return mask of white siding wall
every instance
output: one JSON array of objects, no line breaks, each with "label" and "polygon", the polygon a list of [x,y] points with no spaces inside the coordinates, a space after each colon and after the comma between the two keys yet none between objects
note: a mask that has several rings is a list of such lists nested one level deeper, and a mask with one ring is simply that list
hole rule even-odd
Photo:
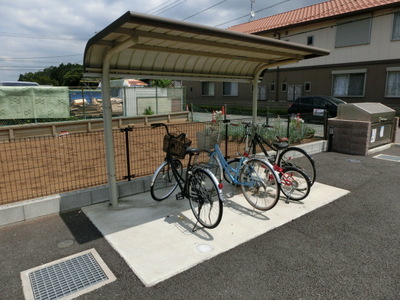
[{"label": "white siding wall", "polygon": [[[295,43],[306,44],[308,36],[314,36],[314,44],[313,46],[330,50],[331,54],[323,57],[301,61],[295,64],[284,66],[281,68],[290,67],[297,67],[330,64],[338,64],[358,62],[386,60],[400,58],[400,41],[391,41],[393,18],[393,14],[387,11],[383,11],[379,15],[375,14],[372,20],[370,44],[338,48],[335,48],[336,32],[337,27],[335,22],[329,22],[319,23],[313,27],[304,27],[289,31],[289,35],[280,37],[283,40],[288,40]],[[301,33],[296,35],[296,31]]]}]

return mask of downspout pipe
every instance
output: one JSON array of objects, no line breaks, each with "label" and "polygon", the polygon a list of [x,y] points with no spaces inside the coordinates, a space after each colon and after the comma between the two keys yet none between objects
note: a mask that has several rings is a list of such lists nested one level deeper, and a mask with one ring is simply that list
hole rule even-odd
[{"label": "downspout pipe", "polygon": [[281,61],[274,63],[266,64],[259,66],[259,67],[254,74],[254,76],[251,83],[253,84],[253,101],[252,105],[253,117],[253,124],[255,124],[257,120],[257,116],[258,98],[258,84],[259,78],[263,72],[269,68],[270,68],[287,64],[295,63],[299,61],[299,59],[295,58],[291,58],[293,59],[289,59],[282,61]]},{"label": "downspout pipe", "polygon": [[119,199],[116,175],[114,145],[112,127],[112,107],[110,97],[110,62],[113,55],[122,51],[123,50],[133,46],[137,42],[137,38],[131,38],[108,50],[103,58],[102,71],[102,82],[101,86],[102,92],[103,121],[104,127],[104,134],[106,157],[109,194],[110,203],[114,209],[118,207],[118,197]]},{"label": "downspout pipe", "polygon": [[253,120],[253,124],[256,124],[257,120],[258,102],[258,85],[259,77],[261,76],[262,72],[266,70],[269,66],[264,65],[260,67],[259,67],[255,73],[254,77],[252,81],[253,89],[253,100],[252,104]]}]

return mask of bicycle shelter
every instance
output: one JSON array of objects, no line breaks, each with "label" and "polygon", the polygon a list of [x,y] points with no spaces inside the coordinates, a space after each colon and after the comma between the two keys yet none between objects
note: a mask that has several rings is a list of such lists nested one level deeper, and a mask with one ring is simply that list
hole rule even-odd
[{"label": "bicycle shelter", "polygon": [[138,13],[128,11],[123,15],[90,39],[87,43],[84,54],[84,71],[86,77],[101,77],[104,130],[110,200],[113,207],[118,207],[118,193],[116,179],[112,130],[112,116],[110,96],[110,76],[121,77],[156,79],[160,78],[186,80],[211,81],[245,82],[253,85],[253,120],[257,118],[257,100],[258,82],[263,73],[267,69],[297,62],[301,60],[328,55],[329,51],[324,49],[243,33]]}]

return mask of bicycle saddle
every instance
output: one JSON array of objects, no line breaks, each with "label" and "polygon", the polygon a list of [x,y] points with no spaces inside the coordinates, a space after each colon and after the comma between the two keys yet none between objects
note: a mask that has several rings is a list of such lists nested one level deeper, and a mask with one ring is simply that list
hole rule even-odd
[{"label": "bicycle saddle", "polygon": [[187,147],[185,151],[186,154],[195,154],[201,151],[205,151],[205,150],[195,147]]},{"label": "bicycle saddle", "polygon": [[288,143],[289,139],[286,137],[284,137],[276,136],[277,141],[280,143],[284,143],[284,142]]},{"label": "bicycle saddle", "polygon": [[273,146],[278,150],[280,150],[285,149],[289,147],[289,144],[286,142],[276,142],[272,144],[274,145]]}]

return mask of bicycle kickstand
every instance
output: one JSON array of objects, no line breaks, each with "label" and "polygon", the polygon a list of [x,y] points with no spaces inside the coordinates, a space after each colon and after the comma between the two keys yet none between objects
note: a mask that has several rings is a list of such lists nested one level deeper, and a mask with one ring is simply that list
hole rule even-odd
[{"label": "bicycle kickstand", "polygon": [[198,223],[199,223],[197,219],[196,222],[193,227],[192,232],[198,231],[196,230],[201,228],[199,226],[198,228]]},{"label": "bicycle kickstand", "polygon": [[288,193],[286,199],[285,203],[287,204],[291,203],[289,202],[291,193]]}]

